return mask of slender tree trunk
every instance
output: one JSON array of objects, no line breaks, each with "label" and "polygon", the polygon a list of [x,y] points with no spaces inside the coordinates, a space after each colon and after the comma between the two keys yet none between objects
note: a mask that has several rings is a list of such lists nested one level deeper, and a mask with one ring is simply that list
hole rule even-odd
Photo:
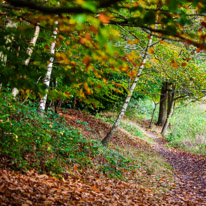
[{"label": "slender tree trunk", "polygon": [[76,109],[77,97],[76,93],[75,92],[72,104],[72,109]]},{"label": "slender tree trunk", "polygon": [[[58,98],[54,100],[54,111],[57,115],[58,111],[58,107],[60,99],[59,96]],[[57,78],[55,78],[54,86],[55,84],[54,88],[57,88],[58,84]]]},{"label": "slender tree trunk", "polygon": [[[47,98],[48,89],[50,84],[51,75],[53,67],[54,56],[55,52],[56,41],[57,33],[57,29],[56,27],[53,33],[53,36],[54,40],[51,45],[50,49],[50,53],[52,56],[50,58],[49,63],[47,67],[47,71],[44,79],[44,83],[47,87],[45,95],[41,98],[40,103],[38,109],[39,113],[40,111],[43,116],[43,113],[41,112],[45,111],[46,104]],[[54,22],[57,24],[58,24],[58,22]]]},{"label": "slender tree trunk", "polygon": [[163,126],[166,120],[167,116],[167,82],[164,82],[162,86],[160,100],[159,113],[158,120],[156,125],[161,126]]},{"label": "slender tree trunk", "polygon": [[30,60],[34,49],[34,47],[36,44],[37,40],[39,36],[40,31],[40,27],[38,23],[35,28],[34,36],[33,37],[30,41],[30,47],[27,48],[27,50],[28,58],[24,61],[24,65],[26,66],[29,65]]},{"label": "slender tree trunk", "polygon": [[168,96],[167,94],[168,99],[167,104],[167,116],[170,114],[173,102],[173,84],[168,84]]},{"label": "slender tree trunk", "polygon": [[146,47],[142,62],[140,65],[138,73],[133,82],[130,88],[127,96],[125,100],[121,110],[114,124],[108,133],[104,138],[102,141],[102,144],[105,146],[107,146],[109,141],[111,140],[112,136],[112,135],[116,130],[119,127],[121,120],[123,117],[125,113],[131,98],[134,90],[136,86],[143,69],[148,57],[148,50],[150,46],[152,43],[152,35],[148,41],[147,46],[148,47]]},{"label": "slender tree trunk", "polygon": [[165,135],[166,134],[169,123],[169,121],[171,117],[172,113],[173,114],[174,105],[175,99],[174,101],[175,93],[175,84],[172,84],[172,88],[173,89],[169,88],[168,93],[168,106],[167,117],[161,132],[162,135]]},{"label": "slender tree trunk", "polygon": [[[28,58],[24,61],[24,65],[27,66],[28,66],[34,49],[34,47],[36,44],[40,31],[40,27],[38,24],[35,28],[35,30],[34,35],[30,41],[29,45],[30,43],[30,45],[27,49]],[[16,88],[13,88],[12,90],[12,94],[14,98],[15,99],[19,92],[20,91]]]},{"label": "slender tree trunk", "polygon": [[150,129],[151,127],[153,122],[154,116],[157,106],[159,103],[160,102],[156,103],[155,101],[153,101],[155,106],[154,107],[152,114],[151,120],[149,126]]}]

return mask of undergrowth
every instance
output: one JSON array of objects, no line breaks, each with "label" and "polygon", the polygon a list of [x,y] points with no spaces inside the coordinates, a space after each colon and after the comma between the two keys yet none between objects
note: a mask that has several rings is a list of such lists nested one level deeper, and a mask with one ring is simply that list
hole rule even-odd
[{"label": "undergrowth", "polygon": [[[134,166],[131,166],[132,159],[126,158],[118,152],[114,152],[102,146],[101,143],[95,140],[89,140],[83,137],[80,132],[72,127],[67,125],[63,117],[60,116],[51,112],[45,113],[43,118],[38,114],[36,105],[31,101],[27,105],[14,101],[8,94],[2,93],[0,95],[0,153],[1,159],[6,159],[5,163],[8,167],[8,159],[10,167],[17,170],[26,170],[34,168],[42,172],[48,172],[56,174],[62,173],[66,169],[75,164],[76,165],[81,168],[88,167],[93,167],[97,165],[100,171],[107,175],[114,177],[122,178],[124,175],[122,172],[123,169],[130,170],[134,169]],[[1,163],[2,166],[3,161]]]},{"label": "undergrowth", "polygon": [[190,105],[181,107],[176,110],[174,115],[171,120],[171,125],[172,125],[169,131],[169,133],[166,137],[166,140],[169,141],[169,145],[173,146],[174,147],[178,147],[188,151],[201,154],[206,155],[206,114],[200,106],[195,104],[190,104]]},{"label": "undergrowth", "polygon": [[[131,124],[131,121],[127,120],[129,121],[123,122],[123,120],[120,124],[120,127],[124,129],[130,133],[131,134],[137,136],[141,138],[144,138],[145,135],[142,132],[137,125],[135,125]],[[104,114],[97,114],[96,117],[110,124],[114,124],[115,120],[115,117],[110,115],[112,115],[112,113],[106,113]]]},{"label": "undergrowth", "polygon": [[[126,116],[131,117],[129,118],[146,119],[151,119],[152,113],[153,113],[154,105],[153,101],[149,98],[145,98],[141,99],[131,99],[130,103],[129,104],[128,108],[126,112]],[[156,109],[154,116],[154,121],[158,119],[158,108],[160,107],[157,107],[157,111]]]}]

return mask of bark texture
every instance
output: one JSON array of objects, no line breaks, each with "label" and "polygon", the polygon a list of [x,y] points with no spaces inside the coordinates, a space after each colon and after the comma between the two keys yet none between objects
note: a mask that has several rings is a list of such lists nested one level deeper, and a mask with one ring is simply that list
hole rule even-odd
[{"label": "bark texture", "polygon": [[[46,104],[47,98],[48,89],[50,84],[51,77],[53,66],[54,57],[55,51],[56,42],[57,32],[57,28],[56,28],[53,33],[53,36],[54,40],[51,45],[50,49],[50,53],[52,56],[50,58],[49,63],[47,67],[47,71],[44,79],[44,83],[47,87],[45,95],[41,98],[40,103],[38,109],[38,111],[42,113],[42,111],[45,111]],[[58,24],[58,22],[55,23]]]},{"label": "bark texture", "polygon": [[166,134],[169,123],[169,121],[173,113],[175,98],[175,84],[174,84],[170,85],[170,86],[168,90],[168,106],[167,117],[162,129],[161,134],[164,135]]},{"label": "bark texture", "polygon": [[125,100],[121,110],[114,124],[108,133],[104,138],[102,141],[102,144],[105,146],[107,146],[109,141],[111,140],[113,134],[119,126],[122,119],[125,113],[131,98],[134,90],[136,86],[143,69],[148,57],[148,50],[152,43],[152,35],[148,41],[147,46],[148,47],[146,47],[142,62],[140,65],[138,73],[133,82],[130,88],[127,96]]},{"label": "bark texture", "polygon": [[157,124],[159,126],[163,126],[166,120],[167,116],[167,84],[169,83],[165,82],[164,82],[162,86],[160,99],[159,114]]},{"label": "bark texture", "polygon": [[[28,58],[24,61],[24,65],[27,66],[28,66],[33,52],[35,46],[40,32],[40,27],[38,24],[35,28],[34,34],[31,40],[30,41],[28,49],[27,47],[27,52],[26,52],[28,56]],[[19,92],[20,91],[16,88],[13,88],[12,90],[12,94],[14,98],[15,99]]]}]

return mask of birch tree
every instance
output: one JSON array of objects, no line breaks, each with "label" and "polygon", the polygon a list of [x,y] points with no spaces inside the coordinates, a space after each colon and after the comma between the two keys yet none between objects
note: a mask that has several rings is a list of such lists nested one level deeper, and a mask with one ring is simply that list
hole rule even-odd
[{"label": "birch tree", "polygon": [[123,118],[126,111],[131,98],[134,90],[136,86],[140,76],[144,68],[144,66],[148,58],[148,49],[151,47],[152,43],[152,36],[150,36],[146,47],[144,53],[142,61],[142,63],[140,64],[138,72],[130,88],[129,89],[128,94],[125,100],[121,110],[115,122],[110,130],[107,135],[106,135],[102,141],[102,144],[105,146],[107,146],[109,141],[110,141],[114,132],[116,131],[120,124],[122,119]]},{"label": "birch tree", "polygon": [[[47,71],[44,79],[43,82],[46,86],[47,87],[46,92],[42,98],[40,99],[40,103],[38,109],[38,111],[42,114],[43,111],[45,111],[46,103],[47,102],[48,90],[50,83],[51,77],[53,66],[55,50],[56,43],[57,31],[58,29],[57,26],[53,32],[53,37],[54,41],[52,43],[50,47],[50,53],[52,56],[50,57],[49,64],[47,66]],[[56,20],[55,24],[57,25],[58,23]]]},{"label": "birch tree", "polygon": [[[35,46],[40,32],[40,27],[38,23],[35,28],[34,34],[32,38],[29,43],[29,47],[28,47],[26,52],[28,56],[28,57],[24,62],[23,64],[26,66],[28,66],[33,52]],[[12,94],[14,98],[15,99],[19,92],[20,91],[16,88],[13,88],[12,90]]]}]

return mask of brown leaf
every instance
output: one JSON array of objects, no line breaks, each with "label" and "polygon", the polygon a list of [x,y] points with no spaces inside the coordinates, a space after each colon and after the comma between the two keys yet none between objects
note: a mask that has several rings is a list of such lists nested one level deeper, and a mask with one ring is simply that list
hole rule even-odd
[{"label": "brown leaf", "polygon": [[99,193],[101,191],[99,189],[93,186],[89,188],[94,191]]}]

